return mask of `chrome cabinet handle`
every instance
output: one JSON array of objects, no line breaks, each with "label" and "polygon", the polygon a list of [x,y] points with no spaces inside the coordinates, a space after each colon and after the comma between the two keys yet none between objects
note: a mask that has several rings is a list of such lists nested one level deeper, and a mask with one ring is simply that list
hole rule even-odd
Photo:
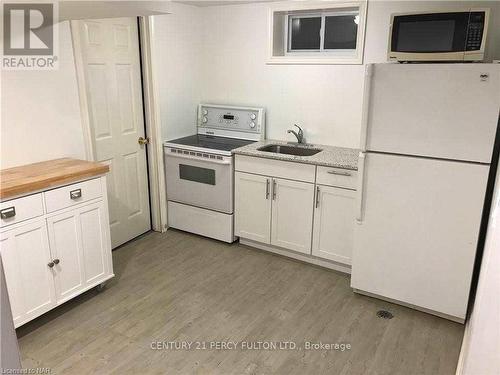
[{"label": "chrome cabinet handle", "polygon": [[277,199],[276,198],[276,185],[277,187],[276,181],[277,180],[273,179],[273,200]]},{"label": "chrome cabinet handle", "polygon": [[6,219],[14,217],[16,214],[15,207],[13,206],[4,209],[0,211],[0,215],[1,219]]},{"label": "chrome cabinet handle", "polygon": [[55,264],[54,262],[50,262],[47,264],[49,268],[53,268]]},{"label": "chrome cabinet handle", "polygon": [[347,176],[351,176],[353,175],[349,172],[341,172],[333,170],[326,172],[329,174],[336,175]]},{"label": "chrome cabinet handle", "polygon": [[56,259],[53,260],[53,263],[56,265],[60,263],[60,260],[56,258]]},{"label": "chrome cabinet handle", "polygon": [[70,191],[70,199],[74,200],[79,198],[83,196],[82,195],[81,189],[78,189]]},{"label": "chrome cabinet handle", "polygon": [[320,193],[320,188],[318,185],[316,188],[316,197],[315,208],[318,208],[319,207]]},{"label": "chrome cabinet handle", "polygon": [[269,179],[266,179],[266,200],[269,199],[269,195],[270,191],[269,192],[270,187],[270,183]]}]

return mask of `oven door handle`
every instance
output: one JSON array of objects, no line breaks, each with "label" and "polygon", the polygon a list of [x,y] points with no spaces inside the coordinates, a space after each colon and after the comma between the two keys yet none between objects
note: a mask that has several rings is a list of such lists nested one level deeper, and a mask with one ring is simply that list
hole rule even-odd
[{"label": "oven door handle", "polygon": [[190,155],[180,154],[167,152],[165,156],[167,158],[179,158],[198,161],[226,165],[230,165],[231,163],[231,157],[223,157],[223,159],[216,159],[216,155],[215,158],[207,158]]}]

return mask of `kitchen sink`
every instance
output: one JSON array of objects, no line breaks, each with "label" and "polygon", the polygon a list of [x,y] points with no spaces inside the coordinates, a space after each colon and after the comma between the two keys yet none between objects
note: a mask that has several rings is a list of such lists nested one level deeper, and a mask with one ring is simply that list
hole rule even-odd
[{"label": "kitchen sink", "polygon": [[271,144],[258,148],[259,152],[260,151],[276,153],[292,155],[301,156],[311,156],[316,154],[322,151],[321,149],[296,146],[275,144]]}]

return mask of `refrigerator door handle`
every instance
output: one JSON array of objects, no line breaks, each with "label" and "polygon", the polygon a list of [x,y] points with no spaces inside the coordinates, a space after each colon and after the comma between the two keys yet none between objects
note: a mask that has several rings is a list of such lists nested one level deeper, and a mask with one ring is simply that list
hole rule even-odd
[{"label": "refrigerator door handle", "polygon": [[360,143],[360,147],[362,151],[366,151],[367,145],[368,132],[369,112],[370,105],[371,87],[374,68],[374,64],[367,64],[365,68],[364,89],[363,93],[362,112],[361,128]]},{"label": "refrigerator door handle", "polygon": [[365,175],[364,171],[366,155],[364,152],[360,152],[358,162],[358,172],[357,189],[356,194],[357,192],[356,205],[357,203],[356,214],[356,220],[360,225],[363,220],[363,202],[364,180],[364,175]]}]

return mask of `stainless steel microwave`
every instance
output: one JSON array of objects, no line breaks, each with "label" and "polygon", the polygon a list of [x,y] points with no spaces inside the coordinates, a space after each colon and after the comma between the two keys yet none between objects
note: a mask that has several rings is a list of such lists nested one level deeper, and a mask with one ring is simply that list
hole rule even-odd
[{"label": "stainless steel microwave", "polygon": [[388,61],[479,61],[483,60],[489,17],[489,9],[470,9],[466,11],[392,14],[389,38]]}]

